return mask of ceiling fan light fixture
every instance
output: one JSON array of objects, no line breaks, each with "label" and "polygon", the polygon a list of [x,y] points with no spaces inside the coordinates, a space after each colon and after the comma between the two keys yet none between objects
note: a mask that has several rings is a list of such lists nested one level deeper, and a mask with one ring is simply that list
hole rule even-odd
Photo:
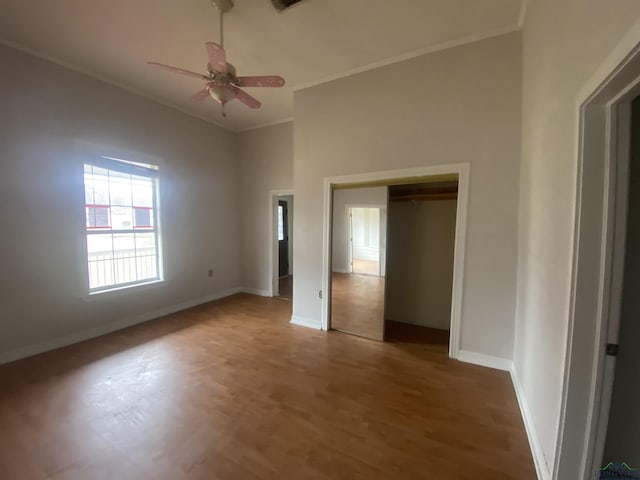
[{"label": "ceiling fan light fixture", "polygon": [[220,43],[206,41],[205,45],[208,58],[207,69],[207,74],[205,75],[180,68],[155,62],[147,62],[159,68],[186,76],[207,81],[205,87],[191,96],[192,100],[200,102],[210,96],[222,105],[222,116],[226,117],[225,105],[229,102],[236,99],[250,108],[256,109],[261,107],[261,103],[242,89],[240,87],[283,87],[286,83],[282,77],[277,75],[245,76],[238,77],[234,66],[227,62],[226,52],[224,48],[224,13],[233,7],[233,0],[210,0],[213,6],[219,9],[220,29]]}]

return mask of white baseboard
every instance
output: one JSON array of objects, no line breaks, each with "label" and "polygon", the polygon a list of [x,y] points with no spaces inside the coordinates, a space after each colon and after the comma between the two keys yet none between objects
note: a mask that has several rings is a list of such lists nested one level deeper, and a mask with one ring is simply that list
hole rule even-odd
[{"label": "white baseboard", "polygon": [[234,288],[212,294],[206,296],[130,317],[118,321],[93,328],[70,334],[47,341],[0,353],[0,364],[6,363],[42,353],[93,338],[167,315],[199,305],[223,298],[240,292],[243,290],[239,287]]},{"label": "white baseboard", "polygon": [[347,268],[334,268],[331,270],[335,273],[340,273],[347,274],[351,273],[351,270]]},{"label": "white baseboard", "polygon": [[290,323],[296,325],[301,326],[318,330],[321,330],[321,326],[320,322],[318,322],[298,316],[293,315],[291,319]]},{"label": "white baseboard", "polygon": [[551,480],[552,476],[541,445],[540,439],[537,433],[529,407],[523,390],[519,378],[517,371],[513,365],[510,370],[511,377],[521,412],[534,462],[535,467],[537,474],[538,480]]},{"label": "white baseboard", "polygon": [[239,290],[244,293],[260,296],[266,297],[270,297],[271,296],[269,291],[268,290],[256,289],[247,287],[243,287]]},{"label": "white baseboard", "polygon": [[512,366],[512,361],[508,359],[463,350],[459,350],[457,359],[463,362],[506,371],[510,371]]},{"label": "white baseboard", "polygon": [[468,351],[460,350],[458,356],[458,360],[469,363],[501,370],[508,371],[510,374],[523,420],[537,474],[538,480],[551,480],[551,473],[542,448],[539,437],[535,428],[532,416],[527,403],[516,369],[511,360]]}]

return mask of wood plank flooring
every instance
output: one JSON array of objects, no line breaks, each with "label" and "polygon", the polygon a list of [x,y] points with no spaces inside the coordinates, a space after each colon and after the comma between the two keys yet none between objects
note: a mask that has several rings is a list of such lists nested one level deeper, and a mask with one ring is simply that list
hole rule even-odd
[{"label": "wood plank flooring", "polygon": [[432,351],[448,354],[449,348],[449,331],[404,323],[390,320],[385,320],[385,342],[392,342],[414,344],[422,345],[429,348]]},{"label": "wood plank flooring", "polygon": [[332,273],[331,302],[331,328],[367,338],[382,341],[384,336],[384,277],[355,274]]},{"label": "wood plank flooring", "polygon": [[376,276],[380,276],[380,262],[378,261],[365,260],[361,259],[353,258],[352,263],[353,273],[369,275]]},{"label": "wood plank flooring", "polygon": [[293,292],[293,275],[289,275],[279,279],[279,291],[278,298],[291,301]]},{"label": "wood plank flooring", "polygon": [[333,332],[325,333],[289,324],[291,303],[241,294],[46,354],[0,367],[0,478],[10,480],[68,479],[78,480],[283,479],[534,479],[535,473],[516,399],[507,373],[456,362],[419,346],[381,343]]}]

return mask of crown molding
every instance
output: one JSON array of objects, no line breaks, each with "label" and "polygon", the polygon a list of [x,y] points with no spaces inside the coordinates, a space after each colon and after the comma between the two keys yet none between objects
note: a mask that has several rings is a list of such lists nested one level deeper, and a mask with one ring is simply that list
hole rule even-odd
[{"label": "crown molding", "polygon": [[259,129],[278,125],[288,123],[294,121],[294,117],[288,117],[281,119],[267,122],[252,126],[240,129],[234,130],[235,133],[243,133]]},{"label": "crown molding", "polygon": [[515,32],[520,30],[519,24],[514,26],[506,27],[475,35],[465,37],[433,45],[375,62],[359,67],[331,75],[318,80],[298,85],[293,87],[293,91],[296,92],[321,85],[329,82],[348,77],[393,64],[408,60],[425,55],[464,45],[469,44]]}]

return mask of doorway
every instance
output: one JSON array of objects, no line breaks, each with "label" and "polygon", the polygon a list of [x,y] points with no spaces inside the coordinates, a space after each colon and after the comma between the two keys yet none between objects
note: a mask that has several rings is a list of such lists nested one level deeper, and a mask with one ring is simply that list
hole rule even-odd
[{"label": "doorway", "polygon": [[293,196],[279,197],[278,202],[278,279],[279,286],[278,291],[278,296],[283,299],[292,300],[292,273],[291,268],[292,260],[291,235],[292,219],[289,212],[293,210]]},{"label": "doorway", "polygon": [[596,441],[597,464],[602,464],[600,478],[640,478],[640,452],[638,441],[640,437],[640,388],[636,387],[638,371],[640,367],[640,351],[637,347],[637,341],[640,337],[640,303],[636,294],[637,286],[640,281],[640,211],[637,207],[640,203],[640,98],[636,97],[630,104],[627,112],[623,106],[622,115],[629,114],[627,118],[619,116],[621,131],[628,128],[629,134],[619,138],[624,157],[618,157],[618,165],[625,174],[615,188],[616,217],[614,221],[613,256],[611,283],[614,291],[612,316],[609,320],[602,399],[600,426]]},{"label": "doorway", "polygon": [[[328,296],[323,302],[323,329],[334,329],[374,339],[426,345],[435,341],[438,351],[457,359],[459,348],[459,334],[468,188],[468,166],[464,164],[330,178],[325,181],[325,209],[331,213],[325,220],[325,272],[323,280]],[[442,195],[448,195],[453,202],[447,210],[452,214],[449,220],[449,256],[448,275],[437,275],[431,286],[446,285],[448,292],[444,297],[446,313],[437,320],[447,322],[446,328],[433,328],[432,332],[440,335],[416,335],[416,331],[428,330],[427,326],[418,323],[426,318],[424,312],[418,312],[417,319],[402,311],[404,287],[399,287],[390,295],[389,283],[394,270],[396,281],[410,282],[416,277],[417,265],[421,263],[420,249],[424,250],[424,239],[410,229],[413,220],[409,218],[403,221],[406,231],[396,238],[390,231],[394,222],[391,213],[394,204],[402,202],[397,198],[390,199],[391,191],[395,197],[403,196],[406,204],[415,208],[430,196],[429,200],[448,200]],[[348,192],[368,192],[369,196],[354,198],[346,214],[340,207],[340,196]],[[392,256],[400,258],[407,242],[414,239],[418,253],[407,255],[395,264]],[[417,290],[411,293],[413,297],[424,297],[427,289],[426,284],[421,279],[415,283]],[[343,229],[348,232],[347,237],[352,238],[352,248],[343,248],[336,239],[344,236]],[[426,184],[441,188],[444,182],[455,190],[449,192],[429,191]],[[369,261],[368,270],[361,269],[353,260],[359,257]],[[433,175],[401,175],[410,172],[433,172]],[[425,239],[442,228],[431,226]],[[362,246],[371,249],[363,253],[355,251]],[[350,323],[346,328],[344,318],[346,312]],[[370,198],[377,189],[378,200]],[[372,238],[379,233],[377,245]],[[432,256],[425,264],[433,264]],[[380,234],[383,224],[385,235]],[[388,308],[393,303],[397,308]],[[419,303],[415,310],[421,310]]]},{"label": "doorway", "polygon": [[625,371],[634,359],[627,355],[638,348],[634,345],[630,348],[624,344],[636,338],[626,336],[634,327],[624,327],[631,302],[627,279],[632,273],[635,253],[634,214],[635,178],[638,162],[638,107],[636,99],[640,93],[640,46],[636,46],[621,56],[623,50],[617,51],[590,82],[578,99],[580,126],[573,266],[566,365],[555,463],[552,472],[553,478],[637,478],[639,466],[633,464],[637,455],[615,445],[627,432],[633,437],[632,446],[636,447],[640,424],[636,406],[626,402],[637,397],[635,382],[625,383]]},{"label": "doorway", "polygon": [[640,478],[640,389],[637,385],[638,372],[640,371],[640,351],[637,347],[637,343],[640,338],[640,301],[636,293],[637,286],[640,282],[640,211],[637,207],[640,203],[640,99],[636,98],[632,103],[630,148],[627,189],[626,232],[624,243],[621,247],[624,252],[619,327],[616,341],[617,347],[610,347],[615,363],[609,413],[607,423],[604,448],[603,465],[612,464],[629,478]]},{"label": "doorway", "polygon": [[350,237],[351,269],[353,273],[358,274],[378,276],[383,276],[381,269],[382,262],[381,247],[382,242],[381,237],[384,233],[384,228],[381,228],[381,218],[384,208],[372,207],[349,207],[350,231]]},{"label": "doorway", "polygon": [[292,191],[288,190],[270,191],[271,221],[271,260],[270,264],[271,286],[270,296],[284,300],[291,301],[293,297],[293,251],[294,243],[293,232],[294,210],[294,196]]}]

